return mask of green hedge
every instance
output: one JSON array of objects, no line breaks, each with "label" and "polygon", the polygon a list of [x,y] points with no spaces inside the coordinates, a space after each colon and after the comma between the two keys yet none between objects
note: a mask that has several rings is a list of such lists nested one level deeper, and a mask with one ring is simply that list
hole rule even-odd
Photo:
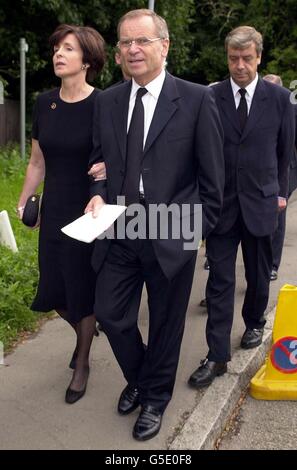
[{"label": "green hedge", "polygon": [[30,310],[30,306],[35,294],[38,278],[37,252],[38,242],[38,230],[34,231],[26,228],[17,218],[15,210],[23,182],[27,161],[21,161],[18,147],[5,147],[0,150],[0,173],[1,177],[0,188],[0,211],[7,210],[16,240],[19,252],[15,253],[0,244],[0,339],[3,343],[6,352],[22,331],[35,331],[40,317]]}]

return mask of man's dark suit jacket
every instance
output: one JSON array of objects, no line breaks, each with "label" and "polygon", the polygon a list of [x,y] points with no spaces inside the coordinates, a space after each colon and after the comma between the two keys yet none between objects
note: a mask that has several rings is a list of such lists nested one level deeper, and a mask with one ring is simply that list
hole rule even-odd
[{"label": "man's dark suit jacket", "polygon": [[[146,141],[141,167],[146,203],[188,204],[190,208],[188,217],[193,216],[194,204],[203,203],[203,224],[204,234],[208,235],[215,226],[220,216],[224,183],[223,138],[222,128],[212,91],[206,87],[181,80],[166,73],[164,84],[159,97]],[[94,147],[90,161],[105,160],[107,175],[106,187],[102,182],[93,183],[91,195],[100,194],[107,203],[114,204],[121,193],[125,172],[128,108],[132,81],[110,88],[99,95],[95,105],[94,122]],[[193,251],[183,249],[184,238],[174,239],[170,236],[165,240],[153,240],[154,251],[165,275],[171,280],[193,255]],[[96,241],[93,259],[93,266],[96,271],[100,269],[108,248],[108,240]]]},{"label": "man's dark suit jacket", "polygon": [[273,233],[277,227],[278,213],[278,203],[277,196],[288,197],[288,167],[294,144],[294,129],[295,125],[293,107],[289,99],[289,91],[259,78],[253,98],[247,122],[243,132],[241,134],[230,78],[214,86],[213,87],[224,130],[225,184],[223,210],[220,220],[214,233],[223,234],[230,230],[236,219],[240,210],[246,226],[254,236],[265,236]]},{"label": "man's dark suit jacket", "polygon": [[289,184],[289,194],[291,194],[297,187],[297,104],[294,105],[295,115],[295,148],[293,152],[292,157],[290,161],[290,165]]}]

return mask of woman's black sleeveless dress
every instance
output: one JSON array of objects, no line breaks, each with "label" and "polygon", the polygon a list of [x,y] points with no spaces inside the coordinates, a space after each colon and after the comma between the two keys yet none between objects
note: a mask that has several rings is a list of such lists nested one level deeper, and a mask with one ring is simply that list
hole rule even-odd
[{"label": "woman's black sleeveless dress", "polygon": [[67,103],[59,98],[59,88],[39,95],[34,110],[32,137],[38,141],[44,156],[46,171],[41,212],[41,219],[39,239],[39,264],[40,276],[37,294],[31,306],[32,310],[46,312],[55,309],[67,310],[70,322],[77,323],[84,317],[93,313],[95,286],[95,275],[91,266],[91,257],[93,245],[77,241],[63,234],[61,228],[83,214],[89,199],[88,159],[92,149],[92,133],[94,102],[100,90],[95,89],[86,99],[75,103]]}]

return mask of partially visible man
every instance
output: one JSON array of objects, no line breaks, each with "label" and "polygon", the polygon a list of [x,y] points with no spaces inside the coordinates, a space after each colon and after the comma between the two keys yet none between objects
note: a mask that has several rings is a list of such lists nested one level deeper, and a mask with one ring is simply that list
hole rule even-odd
[{"label": "partially visible man", "polygon": [[[194,221],[197,204],[203,203],[203,222],[205,235],[209,234],[216,224],[221,210],[224,180],[223,133],[212,89],[178,79],[165,72],[164,67],[169,47],[169,36],[166,21],[151,10],[142,9],[129,12],[121,18],[118,27],[118,46],[121,52],[121,64],[134,79],[101,93],[95,107],[94,128],[94,150],[91,160],[105,160],[107,170],[107,188],[101,181],[93,184],[93,197],[86,210],[92,210],[95,216],[102,203],[116,203],[118,195],[123,195],[129,203],[137,203],[146,209],[149,226],[144,235],[151,232],[150,215],[154,205],[174,206],[178,209],[185,209],[185,213],[176,211],[168,225],[168,237],[158,236],[154,239],[143,237],[96,241],[92,265],[98,273],[95,312],[106,334],[127,382],[118,402],[118,413],[127,415],[141,405],[141,410],[133,430],[133,437],[138,440],[150,439],[159,432],[164,411],[172,396],[184,327],[186,312],[192,284],[198,243],[189,250],[185,249],[186,234],[175,237],[172,229]],[[148,293],[149,321],[148,343],[146,351],[137,324],[139,308],[144,282]]]},{"label": "partially visible man", "polygon": [[230,359],[230,337],[233,319],[235,283],[235,271],[238,246],[241,241],[247,286],[242,312],[246,328],[241,341],[241,347],[247,349],[256,347],[261,344],[265,322],[264,313],[268,302],[270,277],[272,262],[271,237],[277,226],[278,212],[286,207],[288,188],[288,166],[294,143],[294,116],[288,90],[278,87],[259,78],[257,69],[261,61],[262,45],[262,35],[252,27],[242,26],[235,29],[228,34],[225,41],[230,78],[213,86],[224,130],[225,183],[223,209],[219,222],[206,241],[206,245],[210,269],[206,292],[208,315],[206,334],[209,351],[207,357],[189,379],[189,384],[197,388],[208,385],[218,376],[225,373]]},{"label": "partially visible man", "polygon": [[275,74],[268,74],[264,76],[263,75],[263,80],[265,80],[280,86],[283,86],[283,84],[282,80],[280,76]]},{"label": "partially visible man", "polygon": [[[270,278],[271,282],[272,281],[276,280],[278,276],[278,270],[280,265],[285,235],[286,221],[286,208],[284,211],[280,211],[278,219],[278,226],[275,232],[272,237],[272,252],[273,256],[272,267]],[[290,159],[289,172],[289,183],[288,200],[292,193],[297,187],[297,137],[295,132],[295,148],[292,154]],[[273,74],[268,74],[263,77],[263,79],[280,86],[283,86],[282,80],[280,76]],[[295,115],[297,112],[297,107],[295,104]],[[297,114],[296,116],[296,128],[297,126]]]}]

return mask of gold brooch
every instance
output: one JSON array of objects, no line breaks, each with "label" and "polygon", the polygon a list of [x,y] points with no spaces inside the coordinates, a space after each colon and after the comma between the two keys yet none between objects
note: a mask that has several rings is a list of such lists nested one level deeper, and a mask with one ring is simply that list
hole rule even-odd
[{"label": "gold brooch", "polygon": [[57,106],[55,102],[54,101],[51,105],[51,109],[54,109],[52,110],[56,109],[56,105]]}]

